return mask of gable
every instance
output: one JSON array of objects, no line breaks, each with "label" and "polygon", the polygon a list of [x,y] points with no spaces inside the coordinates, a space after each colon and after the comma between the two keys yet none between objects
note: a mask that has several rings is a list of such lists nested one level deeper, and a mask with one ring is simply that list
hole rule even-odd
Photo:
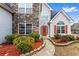
[{"label": "gable", "polygon": [[62,9],[61,10],[48,22],[51,22],[60,15],[60,17],[62,17],[63,19],[63,17],[67,19],[69,22],[72,21],[73,21],[71,17]]},{"label": "gable", "polygon": [[60,21],[62,21],[66,24],[69,24],[70,22],[68,18],[61,12],[62,13],[59,13],[57,17],[52,21],[56,24]]}]

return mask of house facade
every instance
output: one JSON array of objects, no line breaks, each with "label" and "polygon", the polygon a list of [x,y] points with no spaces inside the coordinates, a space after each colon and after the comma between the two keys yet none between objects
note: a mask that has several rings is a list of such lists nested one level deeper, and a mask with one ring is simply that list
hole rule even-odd
[{"label": "house facade", "polygon": [[75,23],[71,25],[71,33],[74,34],[79,34],[79,23]]},{"label": "house facade", "polygon": [[52,18],[51,20],[51,15],[54,14],[50,12],[54,10],[47,4],[45,3],[7,3],[5,4],[0,4],[0,44],[5,42],[6,41],[5,36],[8,35],[15,33],[18,33],[22,35],[26,35],[34,32],[38,32],[40,35],[41,36],[53,37],[55,33],[58,33],[62,35],[71,34],[71,31],[70,20],[72,20],[66,13],[64,10],[61,10],[52,17]]},{"label": "house facade", "polygon": [[[0,44],[5,42],[6,41],[5,36],[10,34],[17,33],[22,34],[20,35],[25,35],[29,34],[33,32],[38,32],[41,36],[42,29],[41,31],[41,26],[44,25],[47,27],[47,23],[50,19],[51,11],[51,9],[47,4],[43,3],[44,4],[40,3],[7,3],[9,4],[5,3],[7,4],[0,4],[0,16],[1,14],[0,19],[1,19],[0,22],[1,22],[0,25],[1,23],[0,30],[0,35],[1,33],[0,38]],[[46,28],[47,32],[46,30],[48,36],[48,31]],[[46,21],[43,21],[44,20]]]},{"label": "house facade", "polygon": [[66,35],[71,34],[71,27],[70,23],[71,25],[71,20],[72,20],[66,12],[62,9],[60,11],[56,13],[57,14],[53,16],[53,18],[49,21],[50,25],[49,23],[50,29],[50,35],[48,36],[52,37],[57,33],[59,33],[61,35]]}]

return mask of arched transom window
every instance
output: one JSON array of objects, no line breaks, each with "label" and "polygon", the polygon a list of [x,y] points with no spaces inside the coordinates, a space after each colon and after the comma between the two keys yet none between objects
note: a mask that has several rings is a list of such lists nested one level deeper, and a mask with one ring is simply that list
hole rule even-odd
[{"label": "arched transom window", "polygon": [[63,21],[59,21],[57,24],[56,29],[57,27],[56,32],[59,33],[65,33],[65,25]]}]

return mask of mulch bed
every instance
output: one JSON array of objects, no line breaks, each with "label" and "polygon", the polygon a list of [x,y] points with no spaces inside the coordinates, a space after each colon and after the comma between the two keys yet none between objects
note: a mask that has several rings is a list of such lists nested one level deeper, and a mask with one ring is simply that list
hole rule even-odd
[{"label": "mulch bed", "polygon": [[61,43],[62,44],[70,42],[68,40],[58,39],[56,39],[52,40],[56,43]]},{"label": "mulch bed", "polygon": [[15,46],[11,44],[5,43],[1,45],[3,46],[1,47],[0,48],[0,56],[18,56],[22,53],[18,50],[17,50]]},{"label": "mulch bed", "polygon": [[[18,51],[14,45],[6,43],[5,43],[1,45],[3,46],[1,47],[0,48],[0,56],[20,56],[22,54],[19,50]],[[38,40],[33,46],[33,49],[40,47],[43,43],[43,41],[42,40]]]},{"label": "mulch bed", "polygon": [[38,40],[33,46],[32,48],[35,49],[39,47],[43,44],[43,41],[42,40]]}]

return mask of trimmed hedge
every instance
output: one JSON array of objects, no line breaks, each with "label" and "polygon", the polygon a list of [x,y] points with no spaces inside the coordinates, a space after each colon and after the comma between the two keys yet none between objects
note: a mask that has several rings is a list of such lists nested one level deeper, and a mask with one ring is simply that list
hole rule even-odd
[{"label": "trimmed hedge", "polygon": [[30,52],[32,50],[32,46],[33,46],[35,42],[34,43],[34,38],[27,36],[29,37],[24,36],[20,36],[22,37],[19,37],[13,40],[13,43],[16,47],[18,49],[23,53]]},{"label": "trimmed hedge", "polygon": [[14,39],[13,44],[16,45],[22,42],[32,46],[34,43],[34,38],[30,37],[22,36],[21,37],[17,37],[19,38]]},{"label": "trimmed hedge", "polygon": [[32,49],[31,45],[25,44],[27,43],[20,42],[20,43],[16,45],[17,49],[18,49],[23,53],[30,52]]}]

